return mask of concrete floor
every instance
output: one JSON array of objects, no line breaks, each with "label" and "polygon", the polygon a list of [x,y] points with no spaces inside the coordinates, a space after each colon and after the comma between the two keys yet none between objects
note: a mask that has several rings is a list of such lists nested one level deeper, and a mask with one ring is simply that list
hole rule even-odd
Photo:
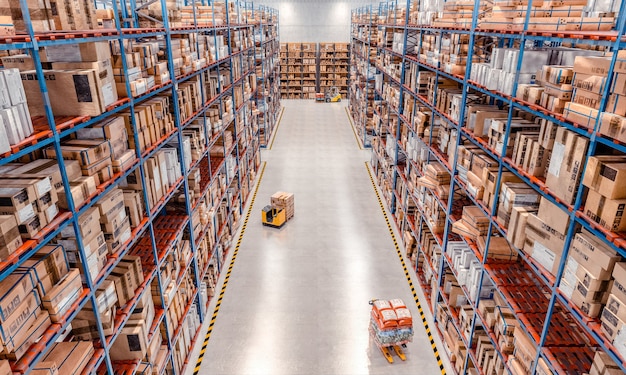
[{"label": "concrete floor", "polygon": [[[273,375],[326,374],[441,374],[439,370],[370,180],[365,162],[370,160],[370,152],[359,149],[345,110],[345,103],[320,104],[312,101],[283,101],[285,111],[272,149],[263,151],[263,158],[267,164],[243,239],[201,367],[200,374],[269,374]],[[406,350],[408,361],[402,362],[396,356],[393,364],[388,363],[368,335],[370,307],[367,301],[373,298],[402,298],[413,313],[415,337]],[[295,193],[295,217],[279,230],[261,226],[260,211],[276,190]],[[187,372],[191,374],[206,331],[204,327]],[[215,305],[215,299],[208,311],[211,316]]]}]

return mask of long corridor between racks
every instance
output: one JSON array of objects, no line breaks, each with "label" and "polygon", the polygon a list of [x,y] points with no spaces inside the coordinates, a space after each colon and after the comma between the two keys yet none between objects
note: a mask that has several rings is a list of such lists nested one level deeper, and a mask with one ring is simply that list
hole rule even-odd
[{"label": "long corridor between racks", "polygon": [[[262,153],[267,163],[251,213],[198,374],[224,375],[247,374],[289,375],[338,374],[441,374],[373,187],[366,166],[371,152],[359,149],[343,103],[317,103],[313,100],[301,101],[283,100],[285,110],[272,147]],[[368,334],[370,311],[368,301],[373,298],[402,298],[413,314],[415,337],[405,351],[408,359],[404,362],[394,355],[394,364],[389,364]],[[265,227],[261,222],[261,209],[270,202],[270,196],[279,190],[295,194],[295,216],[281,229]],[[187,373],[192,375],[207,327],[205,323]],[[209,318],[214,313],[215,299],[208,309]]]}]

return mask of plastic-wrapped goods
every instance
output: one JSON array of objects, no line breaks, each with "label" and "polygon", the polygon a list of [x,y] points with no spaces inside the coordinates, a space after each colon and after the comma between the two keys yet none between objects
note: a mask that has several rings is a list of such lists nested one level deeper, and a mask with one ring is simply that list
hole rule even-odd
[{"label": "plastic-wrapped goods", "polygon": [[413,334],[412,321],[412,316],[410,311],[401,299],[394,299],[389,301],[385,300],[378,300],[374,302],[371,312],[370,329],[371,334],[378,346],[384,346],[397,345],[412,341]]}]

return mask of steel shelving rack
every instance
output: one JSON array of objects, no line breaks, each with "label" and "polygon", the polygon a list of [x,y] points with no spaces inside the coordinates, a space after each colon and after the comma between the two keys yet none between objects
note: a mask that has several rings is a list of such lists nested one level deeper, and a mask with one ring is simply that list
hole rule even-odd
[{"label": "steel shelving rack", "polygon": [[258,9],[268,15],[262,19],[255,35],[256,50],[255,48],[257,83],[258,87],[255,98],[256,106],[259,113],[260,141],[261,147],[266,147],[277,123],[280,109],[280,44],[277,37],[278,33],[278,12],[272,8],[260,5]]},{"label": "steel shelving rack", "polygon": [[[439,324],[443,317],[451,322],[457,335],[468,350],[455,368],[460,373],[487,373],[477,367],[478,356],[474,349],[477,332],[488,337],[504,365],[505,373],[513,373],[506,360],[510,354],[503,353],[493,332],[485,328],[485,318],[478,310],[480,297],[473,298],[467,288],[461,288],[472,309],[469,330],[464,330],[460,323],[460,311],[450,306],[444,287],[444,275],[448,272],[457,275],[447,249],[454,240],[470,246],[481,265],[479,289],[492,284],[515,315],[518,327],[531,339],[535,352],[531,373],[537,373],[540,360],[555,374],[587,373],[595,349],[603,350],[626,372],[626,361],[601,332],[599,320],[586,318],[559,290],[559,283],[565,271],[569,247],[578,228],[584,228],[622,256],[626,258],[626,243],[623,234],[606,231],[584,214],[584,188],[578,188],[573,205],[563,201],[541,180],[525,172],[509,158],[501,156],[467,127],[465,113],[470,94],[481,94],[508,111],[504,149],[511,133],[511,121],[518,111],[548,120],[588,140],[587,159],[600,149],[626,154],[625,144],[600,133],[600,116],[606,104],[617,55],[613,55],[597,118],[590,124],[576,124],[558,114],[501,92],[490,90],[469,78],[473,62],[485,60],[476,51],[486,38],[494,47],[519,47],[515,82],[511,92],[516,93],[524,51],[531,47],[556,47],[568,44],[599,46],[615,52],[625,48],[626,7],[622,5],[613,30],[596,32],[578,31],[542,31],[529,29],[530,11],[526,11],[523,31],[479,29],[478,21],[482,14],[479,0],[464,2],[472,16],[471,24],[442,27],[412,23],[411,11],[419,8],[424,1],[382,1],[378,7],[363,7],[352,11],[352,73],[359,78],[359,63],[375,71],[382,81],[376,87],[376,101],[368,96],[374,108],[375,125],[372,140],[372,168],[397,226],[406,235],[405,246],[415,245],[411,258],[440,336],[448,335]],[[471,195],[459,172],[458,151],[462,143],[476,147],[497,162],[496,198],[499,193],[503,171],[511,172],[544,198],[561,209],[569,218],[563,251],[556,275],[552,275],[518,248],[518,262],[495,263],[487,258],[492,234],[506,237],[507,229],[496,222],[496,203],[490,208]],[[415,50],[421,51],[424,36],[461,35],[470,40],[465,72],[449,73],[442,66],[423,61]],[[483,255],[471,240],[452,233],[452,223],[459,219],[464,205],[476,205],[490,221]],[[456,82],[462,96],[458,118],[454,118],[436,106],[437,88],[442,79]],[[444,191],[414,186],[412,176],[424,175],[424,166],[432,162],[441,164],[450,176],[449,188]],[[405,100],[429,113],[428,128],[446,128],[456,136],[456,146],[450,154],[432,132],[416,128],[415,111],[405,112]],[[361,139],[366,140],[367,128],[358,110],[365,105],[358,102],[371,79],[367,76],[352,86],[351,99],[352,114]],[[434,75],[435,85],[424,90],[409,88],[408,68],[417,64],[418,70]],[[367,26],[378,27],[377,59],[366,59],[361,50],[374,42],[360,33]],[[407,151],[408,136],[416,138],[422,154],[418,163]],[[402,35],[402,51],[388,46],[387,33]],[[443,220],[432,219],[433,213],[443,213]],[[533,1],[515,3],[530,7]],[[562,331],[562,324],[575,334]],[[429,204],[423,204],[423,196],[428,196]],[[524,301],[534,306],[524,306]]]},{"label": "steel shelving rack", "polygon": [[366,147],[371,147],[371,139],[374,130],[371,126],[374,101],[381,99],[374,90],[375,74],[375,62],[372,58],[372,54],[377,55],[377,39],[377,35],[372,35],[372,28],[377,29],[377,21],[378,13],[374,11],[373,4],[352,11],[350,54],[350,77],[349,92],[350,102],[349,107],[360,142]]},{"label": "steel shelving rack", "polygon": [[[308,72],[308,67],[311,65],[315,66],[315,63],[311,64],[309,63],[305,64],[304,61],[315,60],[315,55],[316,51],[302,51],[302,43],[281,43],[281,97],[284,99],[302,99],[307,98],[308,93],[305,91],[305,87],[315,87],[316,79],[315,72]],[[311,73],[314,77],[310,78]]]},{"label": "steel shelving rack", "polygon": [[[317,84],[316,86],[317,92],[324,93],[333,86],[336,86],[344,99],[347,98],[348,93],[349,55],[349,50],[337,50],[338,46],[349,45],[346,43],[319,43],[317,53]],[[338,56],[345,53],[346,56]],[[332,49],[329,48],[332,44]]]},{"label": "steel shelving rack", "polygon": [[[52,146],[56,152],[66,196],[72,197],[68,178],[61,152],[61,140],[84,128],[123,111],[130,111],[133,122],[133,136],[138,140],[135,107],[158,95],[169,95],[176,128],[143,153],[137,145],[135,150],[137,161],[125,171],[118,173],[109,181],[99,186],[96,194],[79,206],[68,197],[69,210],[63,211],[32,240],[26,240],[18,250],[0,263],[0,281],[5,279],[36,252],[49,243],[65,228],[72,227],[79,234],[78,218],[130,175],[138,171],[142,186],[147,187],[144,162],[169,143],[177,144],[182,177],[174,183],[160,201],[143,213],[143,220],[117,254],[109,258],[106,266],[94,280],[85,269],[86,282],[78,300],[60,323],[53,324],[24,357],[10,365],[15,373],[29,373],[66,330],[78,312],[89,302],[96,306],[95,290],[126,254],[141,254],[145,280],[125,307],[117,311],[113,336],[105,336],[99,316],[95,314],[99,339],[94,342],[96,351],[83,373],[115,374],[119,373],[134,374],[140,363],[116,363],[110,358],[109,349],[141,297],[150,291],[150,286],[157,286],[161,297],[149,338],[160,329],[165,333],[162,344],[168,347],[166,373],[183,374],[190,358],[190,348],[184,362],[174,366],[174,348],[181,335],[182,324],[192,311],[204,322],[209,301],[201,298],[201,285],[211,268],[219,275],[255,180],[260,163],[260,147],[267,142],[275,126],[280,105],[278,98],[278,12],[274,9],[236,0],[184,2],[194,10],[194,25],[172,27],[168,19],[168,2],[159,0],[162,16],[161,27],[140,28],[141,10],[157,2],[142,3],[132,0],[107,2],[115,14],[115,29],[40,33],[33,30],[26,0],[20,2],[28,34],[2,38],[0,50],[26,50],[32,57],[45,108],[45,117],[33,119],[35,132],[0,158],[1,166],[38,152],[45,147]],[[52,112],[48,92],[38,51],[41,47],[94,42],[100,41],[119,43],[128,97],[121,98],[99,116],[58,117]],[[131,96],[124,45],[127,40],[157,39],[165,41],[170,80],[136,97]],[[192,276],[194,290],[188,291],[189,298],[180,322],[172,322],[166,312],[168,306],[163,297],[164,288],[159,270],[171,250],[168,246],[180,236],[189,239],[192,255],[188,264],[182,264],[177,286],[187,274]],[[191,33],[224,37],[228,44],[228,55],[192,72],[175,76],[171,44],[172,36]],[[246,93],[218,132],[205,134],[205,152],[186,169],[182,144],[183,130],[195,120],[207,121],[207,110],[217,108],[222,116],[223,101],[228,97],[235,101],[235,92],[245,93],[245,87],[252,77],[261,93]],[[202,108],[186,118],[181,118],[178,97],[178,85],[197,77],[203,77],[213,72],[227,74],[231,83],[217,88],[217,95],[202,98]],[[204,223],[200,236],[194,238],[193,215],[198,211],[200,199],[205,199],[213,208],[226,207],[227,214],[221,222]],[[218,3],[226,10],[226,23],[218,26],[195,23],[197,6],[208,6],[213,9]],[[189,172],[201,169],[203,190],[202,195],[192,203],[188,181]],[[224,134],[226,129],[232,129],[233,145],[229,150],[224,146],[222,157],[210,156],[209,151]],[[234,37],[260,36],[255,44],[234,51]],[[203,237],[213,235],[214,245],[209,249],[200,247]],[[259,107],[260,97],[265,97],[261,119],[253,107],[253,97]],[[86,259],[83,241],[77,236],[78,247],[82,259]],[[216,197],[209,193],[213,186],[226,185]],[[150,207],[145,187],[143,193],[144,207]],[[199,327],[192,340],[191,349],[199,336]],[[176,200],[181,194],[185,197],[182,203]],[[178,327],[170,334],[169,325]],[[163,232],[163,226],[169,226],[169,231]]]}]

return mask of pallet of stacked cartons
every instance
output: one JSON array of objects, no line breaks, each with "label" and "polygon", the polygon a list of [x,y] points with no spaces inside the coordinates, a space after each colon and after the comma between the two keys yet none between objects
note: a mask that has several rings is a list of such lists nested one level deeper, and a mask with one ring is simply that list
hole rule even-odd
[{"label": "pallet of stacked cartons", "polygon": [[294,198],[294,194],[285,192],[278,192],[273,194],[271,198],[271,204],[280,208],[285,209],[285,215],[287,220],[289,220],[293,217],[295,213]]}]

